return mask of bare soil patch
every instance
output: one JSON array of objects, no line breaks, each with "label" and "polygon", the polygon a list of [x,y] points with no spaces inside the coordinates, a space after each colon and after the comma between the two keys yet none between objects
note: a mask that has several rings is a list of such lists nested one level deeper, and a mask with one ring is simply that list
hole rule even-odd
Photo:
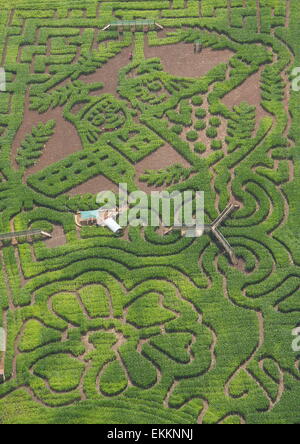
[{"label": "bare soil patch", "polygon": [[50,239],[45,240],[45,243],[48,248],[54,248],[65,244],[66,242],[66,237],[62,226],[59,225],[55,225],[52,234],[52,238]]},{"label": "bare soil patch", "polygon": [[82,147],[80,138],[74,126],[63,117],[61,108],[54,109],[42,114],[29,110],[29,105],[28,100],[25,106],[24,120],[17,133],[13,143],[12,156],[13,165],[18,168],[16,160],[17,152],[26,136],[26,135],[31,133],[33,126],[36,126],[40,122],[44,124],[50,120],[55,120],[56,123],[55,132],[46,145],[38,162],[32,167],[27,170],[26,177],[27,177],[64,158],[75,152],[80,151]]},{"label": "bare soil patch", "polygon": [[123,49],[120,53],[111,59],[100,68],[96,72],[92,74],[80,76],[80,80],[89,83],[98,82],[102,82],[104,85],[102,89],[91,92],[91,96],[92,95],[108,94],[106,93],[117,95],[118,79],[119,70],[130,63],[130,55],[133,50],[132,46]]},{"label": "bare soil patch", "polygon": [[165,189],[165,186],[157,187],[153,186],[139,180],[140,176],[144,174],[145,170],[157,170],[164,169],[172,165],[176,164],[180,164],[186,167],[190,167],[189,163],[169,145],[165,145],[156,151],[148,156],[140,162],[136,164],[136,183],[139,188],[143,191],[148,192],[155,191],[159,191]]},{"label": "bare soil patch", "polygon": [[245,271],[246,265],[246,264],[245,260],[240,257],[237,260],[237,264],[236,268],[240,271],[244,273],[247,271]]},{"label": "bare soil patch", "polygon": [[102,191],[106,191],[108,190],[117,193],[119,192],[118,186],[104,176],[103,175],[99,175],[79,185],[68,192],[67,194],[71,196],[75,196],[79,194],[85,194],[87,193],[96,194]]},{"label": "bare soil patch", "polygon": [[[23,122],[17,133],[13,144],[12,155],[12,161],[15,168],[18,168],[16,161],[17,152],[26,135],[31,133],[32,127],[37,125],[40,122],[45,123],[50,120],[56,120],[56,125],[55,132],[53,136],[46,145],[41,157],[37,163],[25,173],[27,177],[58,161],[63,159],[69,155],[82,149],[81,140],[74,126],[63,118],[62,112],[62,108],[57,108],[49,111],[43,114],[29,110],[29,98],[27,94],[25,105],[25,109]],[[132,51],[132,47],[128,47],[121,51],[121,53],[111,59],[101,68],[91,75],[81,76],[81,80],[89,83],[94,82],[104,82],[104,88],[100,90],[92,92],[91,95],[97,95],[105,93],[116,94],[118,83],[118,74],[120,69],[129,63],[129,57]]]},{"label": "bare soil patch", "polygon": [[194,44],[180,43],[161,46],[149,47],[147,40],[145,43],[145,58],[160,58],[166,72],[167,72],[175,76],[196,78],[194,77],[200,77],[208,73],[214,67],[221,63],[227,63],[234,54],[231,50],[213,50],[209,48],[204,48],[201,53],[194,54]]},{"label": "bare soil patch", "polygon": [[227,107],[231,109],[235,106],[243,102],[247,102],[251,105],[256,107],[256,128],[258,128],[259,123],[261,119],[271,115],[266,111],[265,111],[261,105],[261,93],[260,84],[261,74],[263,67],[257,72],[252,75],[241,85],[233,90],[223,97],[222,101]]}]

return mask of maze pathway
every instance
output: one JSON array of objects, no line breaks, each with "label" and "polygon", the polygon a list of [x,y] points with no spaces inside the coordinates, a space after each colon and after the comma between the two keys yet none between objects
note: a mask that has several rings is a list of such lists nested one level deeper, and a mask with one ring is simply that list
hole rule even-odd
[{"label": "maze pathway", "polygon": [[[292,332],[299,324],[300,259],[298,243],[299,138],[297,96],[288,82],[292,68],[299,65],[299,6],[297,0],[244,0],[96,1],[40,2],[15,0],[13,9],[6,1],[0,0],[0,65],[6,69],[6,92],[0,92],[0,232],[39,230],[61,235],[65,242],[22,239],[15,245],[4,239],[0,254],[0,325],[8,333],[5,360],[5,381],[0,386],[0,423],[84,422],[223,423],[299,423],[299,356],[292,350]],[[202,190],[206,192],[206,223],[212,223],[234,198],[240,207],[221,229],[237,256],[237,265],[232,264],[220,246],[206,235],[199,239],[182,239],[176,232],[166,238],[152,228],[130,228],[122,240],[99,228],[87,227],[78,232],[74,223],[74,212],[95,206],[93,195],[100,191],[93,186],[101,175],[108,184],[127,183],[130,191],[137,190],[142,182],[143,189]],[[72,125],[76,134],[73,153],[68,149],[64,156],[37,171],[33,169],[65,121]],[[176,152],[176,162],[164,168],[141,171],[140,165],[167,147],[166,152]],[[163,31],[155,27],[101,31],[109,22],[145,19],[161,24]],[[33,119],[30,132],[15,146],[25,113],[30,110],[40,114],[41,120]],[[250,103],[242,93],[245,82],[256,89],[257,104]],[[188,60],[194,71],[180,71],[179,60]],[[215,66],[205,65],[205,54],[213,54]],[[200,41],[204,52],[194,54],[194,41]],[[231,102],[234,91],[241,91],[240,101]],[[82,188],[87,192],[77,195],[71,191]],[[47,119],[52,110],[57,118]]]}]

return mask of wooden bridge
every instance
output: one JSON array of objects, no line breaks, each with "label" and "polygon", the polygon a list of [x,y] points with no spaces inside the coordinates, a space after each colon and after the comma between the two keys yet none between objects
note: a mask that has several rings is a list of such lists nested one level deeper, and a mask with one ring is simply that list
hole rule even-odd
[{"label": "wooden bridge", "polygon": [[224,248],[230,258],[232,263],[237,266],[237,259],[235,255],[231,246],[222,234],[218,229],[218,228],[227,217],[234,211],[239,208],[239,204],[235,203],[234,204],[232,203],[226,208],[224,210],[217,218],[212,224],[210,227],[210,230]]},{"label": "wooden bridge", "polygon": [[44,237],[51,238],[51,234],[48,233],[42,230],[36,229],[32,229],[34,230],[23,231],[4,233],[0,233],[0,241],[10,240],[12,239],[13,240],[19,238],[30,237],[34,236],[41,235]]},{"label": "wooden bridge", "polygon": [[104,31],[114,28],[118,29],[119,31],[124,29],[124,28],[128,27],[133,31],[140,27],[143,27],[144,31],[149,30],[150,26],[155,27],[161,30],[164,29],[163,26],[158,23],[154,20],[118,20],[120,21],[115,21],[108,24],[101,30]]},{"label": "wooden bridge", "polygon": [[[232,203],[227,207],[223,211],[215,220],[212,224],[204,224],[204,230],[198,230],[200,235],[197,235],[197,230],[195,230],[195,235],[191,237],[201,237],[205,233],[212,233],[223,247],[229,256],[231,261],[233,265],[237,265],[238,261],[230,244],[229,243],[218,229],[218,228],[222,223],[225,219],[227,219],[232,212],[239,208],[239,203]],[[167,229],[164,233],[164,236],[174,231],[180,230],[182,235],[185,236],[187,231],[186,227],[172,227]]]}]

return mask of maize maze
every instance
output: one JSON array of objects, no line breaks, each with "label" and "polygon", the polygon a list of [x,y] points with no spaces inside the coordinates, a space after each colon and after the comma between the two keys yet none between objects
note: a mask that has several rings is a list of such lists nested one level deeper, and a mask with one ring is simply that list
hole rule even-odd
[{"label": "maize maze", "polygon": [[[60,240],[55,246],[41,239],[21,239],[14,245],[4,239],[0,252],[0,324],[8,334],[5,361],[5,382],[0,385],[0,423],[69,423],[80,422],[105,423],[296,423],[300,421],[300,355],[291,350],[292,331],[300,323],[300,267],[299,210],[300,164],[299,93],[291,91],[291,72],[300,62],[300,9],[298,0],[252,0],[74,1],[0,1],[0,65],[6,69],[6,91],[0,93],[0,232],[42,229]],[[77,193],[77,188],[102,175],[113,184],[127,183],[129,190],[158,187],[182,191],[190,189],[206,191],[205,222],[212,222],[234,197],[241,207],[221,230],[235,250],[240,264],[234,268],[220,247],[206,235],[199,239],[182,239],[177,232],[163,238],[154,228],[131,228],[123,239],[115,239],[105,228],[84,227],[79,233],[74,223],[75,211],[95,209],[95,197],[91,192]],[[177,75],[166,68],[161,56],[146,56],[185,50],[191,52],[189,64],[213,54],[223,54],[223,60],[200,75]],[[76,134],[79,148],[55,158],[46,148],[60,128],[67,123]],[[255,105],[243,100],[229,107],[224,99],[255,77],[261,98]],[[167,146],[183,160],[166,167],[138,170],[137,166]],[[155,19],[165,30],[146,28],[100,31],[111,21]],[[110,90],[111,76],[100,74],[120,59],[120,65],[115,73],[116,87]],[[33,116],[27,132],[18,137],[26,116]],[[202,54],[191,54],[195,40],[203,44]]]}]

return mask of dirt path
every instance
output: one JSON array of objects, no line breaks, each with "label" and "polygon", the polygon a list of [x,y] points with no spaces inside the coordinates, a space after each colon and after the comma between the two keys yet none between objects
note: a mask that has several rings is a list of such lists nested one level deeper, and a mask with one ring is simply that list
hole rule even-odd
[{"label": "dirt path", "polygon": [[17,246],[14,247],[15,258],[17,266],[19,273],[20,280],[21,286],[22,289],[26,284],[28,281],[25,277],[23,271],[21,262],[20,257],[19,250]]},{"label": "dirt path", "polygon": [[[257,353],[262,347],[264,343],[265,334],[264,333],[264,320],[262,312],[257,312],[257,316],[259,328],[259,337],[258,344],[250,356],[245,362],[241,364],[228,380],[225,385],[224,388],[224,393],[226,397],[231,398],[232,396],[230,393],[230,386],[232,382],[235,378],[241,371],[245,371],[252,379],[253,375],[249,372],[247,368],[251,361],[253,360]],[[240,398],[244,398],[248,394],[244,393]],[[270,398],[267,392],[266,395],[270,403]]]},{"label": "dirt path", "polygon": [[55,248],[62,245],[66,244],[66,235],[65,235],[63,227],[59,225],[55,225],[52,234],[52,238],[45,240],[45,245],[49,248]]},{"label": "dirt path", "polygon": [[175,390],[179,384],[179,383],[180,382],[175,380],[172,384],[169,390],[168,391],[166,396],[163,402],[164,407],[166,408],[170,408],[169,402]]},{"label": "dirt path", "polygon": [[[133,386],[129,373],[126,366],[123,361],[123,360],[119,351],[120,347],[127,342],[127,341],[122,332],[114,328],[108,330],[104,330],[108,333],[113,333],[116,337],[116,343],[112,347],[112,349],[115,354],[116,359],[119,363],[124,372],[127,380],[127,384],[126,388],[122,392],[122,393],[128,389],[128,388]],[[106,394],[101,390],[100,383],[102,376],[107,368],[112,362],[111,360],[103,365],[98,374],[96,380],[96,386],[98,393],[106,397],[110,396]]]},{"label": "dirt path", "polygon": [[203,408],[198,418],[197,423],[197,424],[202,425],[203,423],[204,418],[209,408],[209,404],[207,400],[203,399],[202,402],[203,400]]},{"label": "dirt path", "polygon": [[258,32],[260,35],[261,31],[261,13],[260,4],[260,0],[256,0],[256,4],[257,20],[257,26]]},{"label": "dirt path", "polygon": [[219,424],[224,424],[224,421],[225,423],[226,419],[228,419],[232,417],[238,417],[240,421],[241,426],[246,424],[246,420],[245,419],[241,414],[236,413],[231,415],[232,414],[227,415],[221,419],[218,423]]},{"label": "dirt path", "polygon": [[2,250],[0,248],[0,262],[3,273],[4,280],[6,287],[6,292],[8,299],[8,306],[10,311],[13,312],[15,309],[16,308],[14,304],[13,296],[9,280],[9,278],[6,266],[4,259]]},{"label": "dirt path", "polygon": [[[273,409],[280,401],[284,393],[285,388],[284,377],[284,373],[279,365],[276,360],[275,364],[277,368],[279,376],[278,389],[276,397],[277,398],[273,401],[270,396],[269,399],[270,405],[269,407],[269,411]],[[263,359],[259,361],[259,368],[265,373],[264,366],[265,359]]]},{"label": "dirt path", "polygon": [[[95,348],[93,344],[89,342],[90,333],[85,334],[87,335],[81,337],[81,340],[85,348],[85,352],[78,358],[85,366],[84,370],[81,375],[80,379],[80,383],[78,387],[79,393],[80,391],[81,401],[87,400],[87,396],[84,389],[84,384],[85,378],[88,373],[92,367],[92,360],[88,360],[86,363],[86,358],[87,356],[90,352],[95,350]],[[78,298],[81,300],[78,294]]]}]

